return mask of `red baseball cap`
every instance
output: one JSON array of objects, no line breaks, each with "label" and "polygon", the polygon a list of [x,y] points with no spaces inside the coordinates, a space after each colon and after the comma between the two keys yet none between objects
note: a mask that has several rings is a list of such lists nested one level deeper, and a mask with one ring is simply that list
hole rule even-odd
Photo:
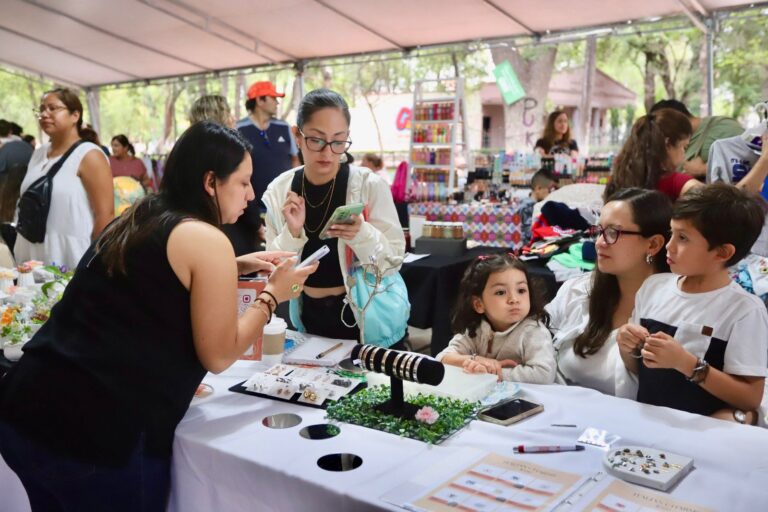
[{"label": "red baseball cap", "polygon": [[247,99],[255,99],[259,97],[265,96],[278,97],[283,97],[286,95],[283,93],[277,93],[275,86],[271,82],[267,81],[260,81],[252,84],[249,88],[247,92]]}]

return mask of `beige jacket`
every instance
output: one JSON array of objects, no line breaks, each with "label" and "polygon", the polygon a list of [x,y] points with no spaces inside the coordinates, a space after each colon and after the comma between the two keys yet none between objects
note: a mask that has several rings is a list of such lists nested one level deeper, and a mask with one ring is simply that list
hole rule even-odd
[{"label": "beige jacket", "polygon": [[[399,270],[405,250],[405,241],[389,186],[386,181],[366,168],[351,165],[347,187],[346,204],[361,202],[368,207],[368,220],[364,221],[358,234],[350,241],[338,239],[339,263],[347,290],[348,265],[345,248],[348,244],[361,262],[368,263],[371,257],[376,256],[377,267],[395,272]],[[270,183],[262,198],[267,208],[266,221],[266,236],[267,250],[293,251],[300,254],[308,239],[303,229],[299,238],[293,237],[288,228],[282,211],[296,168],[283,173]]]},{"label": "beige jacket", "polygon": [[467,355],[475,354],[495,360],[512,359],[520,363],[516,367],[502,369],[503,380],[539,384],[550,384],[554,382],[556,374],[556,365],[551,334],[544,325],[533,319],[526,318],[503,332],[494,332],[488,322],[483,319],[475,337],[470,337],[466,332],[454,336],[447,347],[436,356],[439,361],[448,353]]}]

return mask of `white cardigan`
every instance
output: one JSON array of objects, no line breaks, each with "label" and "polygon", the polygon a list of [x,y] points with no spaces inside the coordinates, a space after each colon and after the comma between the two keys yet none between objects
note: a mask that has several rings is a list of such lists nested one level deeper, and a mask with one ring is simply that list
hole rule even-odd
[{"label": "white cardigan", "polygon": [[[346,199],[347,204],[359,202],[364,203],[368,210],[368,220],[363,222],[359,233],[351,240],[338,239],[339,262],[345,287],[349,293],[347,281],[349,264],[346,260],[345,246],[349,246],[361,262],[370,263],[370,257],[375,256],[377,266],[382,269],[389,269],[390,274],[399,270],[405,250],[405,241],[389,186],[386,181],[366,168],[350,165]],[[267,250],[291,251],[300,254],[308,239],[304,228],[297,239],[290,233],[282,210],[294,176],[296,168],[283,173],[270,183],[262,198],[267,208],[266,221],[266,234]]]}]

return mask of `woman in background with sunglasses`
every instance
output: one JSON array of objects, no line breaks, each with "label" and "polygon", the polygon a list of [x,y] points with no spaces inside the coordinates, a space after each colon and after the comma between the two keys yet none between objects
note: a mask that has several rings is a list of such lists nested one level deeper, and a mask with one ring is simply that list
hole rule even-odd
[{"label": "woman in background with sunglasses", "polygon": [[670,200],[662,192],[633,188],[620,190],[608,199],[601,212],[599,224],[592,229],[596,239],[597,263],[595,271],[565,282],[552,302],[545,307],[551,318],[550,325],[554,338],[559,382],[592,388],[607,394],[615,395],[617,380],[629,378],[623,367],[616,342],[617,329],[627,322],[634,308],[635,294],[647,277],[660,272],[668,272],[665,247],[669,237],[672,206]]},{"label": "woman in background with sunglasses", "polygon": [[[296,327],[312,334],[340,339],[360,339],[353,312],[343,303],[350,286],[348,278],[350,264],[346,248],[350,249],[359,260],[367,264],[375,257],[376,265],[384,271],[396,272],[404,254],[405,242],[389,186],[386,181],[368,169],[348,164],[345,155],[350,146],[350,113],[346,102],[338,93],[325,89],[316,89],[303,98],[298,110],[296,137],[304,166],[282,174],[269,185],[263,197],[267,209],[266,236],[268,250],[296,251],[304,259],[326,244],[331,252],[321,259],[318,270],[307,280],[298,301],[292,303],[291,319]],[[331,238],[321,239],[322,230],[338,206],[364,202],[368,212],[367,220],[363,215],[354,216],[354,223],[333,225],[327,234]]]}]

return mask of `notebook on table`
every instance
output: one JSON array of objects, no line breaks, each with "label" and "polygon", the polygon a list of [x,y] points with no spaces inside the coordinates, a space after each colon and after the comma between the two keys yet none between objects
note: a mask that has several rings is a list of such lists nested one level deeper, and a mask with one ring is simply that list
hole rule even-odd
[{"label": "notebook on table", "polygon": [[343,360],[349,356],[353,348],[357,344],[357,340],[348,340],[334,339],[303,333],[294,340],[298,343],[295,348],[283,356],[283,362],[290,364],[301,364],[323,366],[334,366],[339,364]]}]

